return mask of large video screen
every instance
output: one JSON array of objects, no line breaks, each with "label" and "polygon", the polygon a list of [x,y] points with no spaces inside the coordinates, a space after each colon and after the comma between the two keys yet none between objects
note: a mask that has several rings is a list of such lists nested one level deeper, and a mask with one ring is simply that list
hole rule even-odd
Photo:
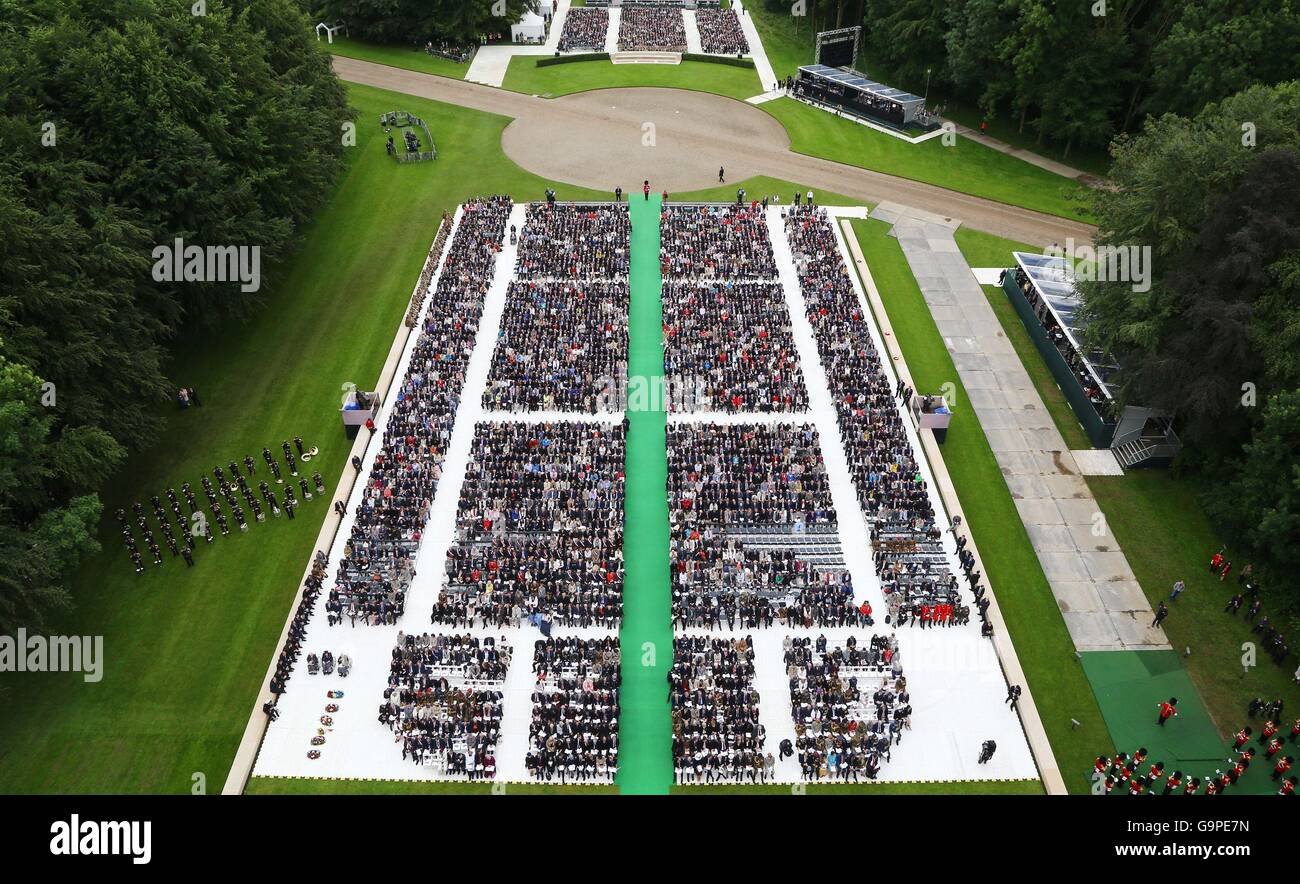
[{"label": "large video screen", "polygon": [[817,63],[831,67],[852,67],[854,62],[854,46],[855,42],[853,34],[847,34],[841,38],[836,38],[821,44]]}]

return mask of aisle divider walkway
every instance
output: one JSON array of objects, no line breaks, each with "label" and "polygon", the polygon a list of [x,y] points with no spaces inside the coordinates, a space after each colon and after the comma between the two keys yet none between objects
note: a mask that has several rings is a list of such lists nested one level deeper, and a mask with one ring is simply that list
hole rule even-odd
[{"label": "aisle divider walkway", "polygon": [[[624,794],[667,794],[673,782],[670,710],[667,701],[667,677],[673,654],[670,592],[665,402],[653,400],[647,409],[629,410],[625,476],[624,613],[620,635],[622,680],[618,786]],[[629,385],[645,382],[650,390],[661,389],[664,364],[660,261],[660,198],[653,195],[647,200],[633,196],[629,204],[632,225],[629,312]]]}]

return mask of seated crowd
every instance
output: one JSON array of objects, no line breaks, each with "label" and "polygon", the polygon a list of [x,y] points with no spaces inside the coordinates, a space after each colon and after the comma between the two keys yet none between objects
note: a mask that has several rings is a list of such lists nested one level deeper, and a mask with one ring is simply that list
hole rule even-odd
[{"label": "seated crowd", "polygon": [[753,685],[755,673],[753,639],[725,639],[696,636],[679,636],[674,639],[674,660],[668,675],[673,735],[671,744],[677,783],[765,782],[775,769],[775,759],[770,753],[764,754],[765,733],[759,721],[759,696]]},{"label": "seated crowd", "polygon": [[393,623],[402,612],[416,554],[440,476],[479,323],[512,205],[509,197],[494,197],[467,202],[413,350],[407,373],[395,393],[391,412],[348,538],[326,606],[331,624],[360,620],[365,624]]},{"label": "seated crowd", "polygon": [[380,723],[387,725],[402,743],[402,757],[421,765],[432,765],[445,775],[465,775],[469,780],[494,779],[496,771],[495,751],[501,728],[503,688],[512,648],[491,638],[481,640],[471,635],[400,635],[393,650],[388,683],[378,715]]},{"label": "seated crowd", "polygon": [[598,639],[572,637],[538,639],[535,644],[533,667],[537,684],[532,695],[532,717],[526,766],[534,778],[564,782],[600,780],[613,781],[618,767],[619,688],[621,680],[619,639],[616,635]]},{"label": "seated crowd", "polygon": [[681,52],[686,50],[686,36],[683,16],[680,8],[641,8],[624,6],[621,12],[617,45],[620,51],[664,51]]},{"label": "seated crowd", "polygon": [[1076,348],[1023,269],[1018,266],[1015,270],[1015,281],[1041,324],[1048,337],[1069,366],[1075,378],[1099,416],[1108,421],[1116,420],[1116,408],[1088,367],[1082,353]]},{"label": "seated crowd", "polygon": [[680,388],[695,390],[694,411],[789,412],[807,410],[808,398],[781,285],[752,282],[699,284],[668,281],[663,287],[665,358],[665,375]]},{"label": "seated crowd", "polygon": [[903,730],[910,728],[910,699],[899,659],[897,638],[874,636],[863,646],[853,636],[833,648],[824,635],[816,638],[784,638],[784,660],[789,681],[799,766],[805,779],[852,781],[877,778],[882,756],[887,762],[893,745],[901,741]]},{"label": "seated crowd", "polygon": [[520,233],[516,273],[518,279],[544,279],[566,280],[578,277],[586,278],[625,279],[629,272],[630,215],[626,203],[610,206],[597,206],[548,202],[528,204],[524,227]]},{"label": "seated crowd", "polygon": [[621,619],[623,568],[624,435],[617,425],[589,423],[487,423],[478,423],[458,507],[456,537],[446,557],[447,580],[433,610],[433,622],[461,626],[518,626],[523,619],[536,616],[565,625],[616,627]]},{"label": "seated crowd", "polygon": [[707,279],[775,279],[778,274],[764,214],[758,206],[669,205],[661,212],[661,268],[664,279],[702,278]]},{"label": "seated crowd", "polygon": [[[920,625],[960,620],[960,595],[941,548],[942,531],[895,398],[909,399],[912,393],[901,383],[893,390],[870,334],[869,328],[825,211],[810,205],[785,210],[786,225],[809,318],[837,413],[838,425],[861,508],[871,526],[874,545],[889,552],[875,559],[892,618]],[[988,604],[976,570],[966,567],[987,633],[991,629],[984,614]],[[906,609],[906,618],[897,615]]]},{"label": "seated crowd", "polygon": [[712,10],[697,10],[696,15],[697,28],[700,36],[702,52],[711,54],[740,55],[749,53],[749,46],[735,11],[729,8]]},{"label": "seated crowd", "polygon": [[605,48],[610,16],[605,8],[570,7],[558,43],[558,51],[589,50],[600,51]]},{"label": "seated crowd", "polygon": [[851,578],[847,568],[811,563],[802,552],[802,544],[821,536],[834,537],[836,518],[816,431],[812,426],[691,424],[670,424],[667,433],[673,620],[676,627],[743,628],[782,626],[854,626],[871,623],[869,607],[855,608]]},{"label": "seated crowd", "polygon": [[554,411],[596,413],[610,387],[622,387],[627,370],[627,338],[628,284],[624,281],[573,282],[513,282],[509,288],[498,342],[483,399],[484,409],[516,411]]}]

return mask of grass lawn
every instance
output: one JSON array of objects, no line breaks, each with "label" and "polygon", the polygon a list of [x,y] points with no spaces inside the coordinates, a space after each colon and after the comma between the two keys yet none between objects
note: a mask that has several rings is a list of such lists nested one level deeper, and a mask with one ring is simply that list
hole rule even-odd
[{"label": "grass lawn", "polygon": [[345,37],[337,37],[332,45],[321,42],[322,48],[333,54],[454,79],[464,79],[470,65],[431,55],[418,48],[374,43]]},{"label": "grass lawn", "polygon": [[685,61],[677,65],[643,64],[616,64],[603,59],[538,67],[539,56],[516,56],[511,59],[503,85],[506,89],[527,94],[554,97],[603,88],[636,87],[654,87],[677,88],[713,93],[743,100],[760,93],[762,89],[754,68],[707,62]]},{"label": "grass lawn", "polygon": [[992,200],[1091,223],[1092,219],[1085,204],[1076,199],[1088,189],[1073,181],[958,136],[954,145],[945,147],[940,137],[915,145],[789,98],[781,98],[758,106],[781,122],[790,136],[793,151],[935,185]]},{"label": "grass lawn", "polygon": [[[370,121],[395,104],[393,95],[365,87],[348,86],[358,117],[358,145],[328,207],[319,213],[300,253],[272,281],[269,305],[251,322],[193,334],[177,343],[171,377],[198,390],[205,406],[179,413],[166,406],[170,426],[158,442],[134,458],[103,494],[106,515],[99,534],[104,551],[86,562],[73,586],[79,609],[52,625],[52,633],[104,635],[105,668],[103,681],[89,685],[73,674],[5,674],[0,685],[9,689],[0,723],[0,792],[189,792],[193,773],[205,774],[209,793],[221,787],[326,510],[326,501],[305,502],[296,521],[275,519],[198,548],[193,570],[168,556],[166,566],[135,575],[121,545],[112,511],[186,481],[194,483],[215,466],[299,435],[323,450],[313,464],[333,491],[351,445],[343,436],[337,412],[341,383],[374,384],[397,329],[441,213],[473,194],[509,192],[524,198],[539,198],[549,183],[518,168],[500,153],[499,137],[508,119],[404,96],[400,105],[424,117],[438,136],[439,160],[401,167],[386,156],[381,129]],[[561,199],[595,196],[579,188],[556,184]]]},{"label": "grass lawn", "polygon": [[[1092,445],[1051,372],[1043,360],[1022,321],[1002,289],[996,286],[981,286],[1005,333],[1027,371],[1064,441],[1071,450],[1090,449]],[[1015,267],[1012,251],[1041,252],[1039,248],[963,227],[956,231],[955,238],[968,264],[972,267]]]},{"label": "grass lawn", "polygon": [[345,780],[254,777],[250,781],[244,794],[249,795],[488,795],[608,795],[617,794],[617,787],[610,785],[596,785],[590,784],[566,786],[543,784],[497,783],[498,790],[495,794],[491,783],[393,781],[383,780]]},{"label": "grass lawn", "polygon": [[[1184,579],[1187,589],[1171,606],[1171,613],[1162,626],[1176,652],[1192,651],[1183,661],[1217,728],[1225,739],[1247,722],[1246,706],[1253,697],[1282,698],[1289,718],[1300,714],[1300,691],[1292,677],[1296,660],[1279,667],[1260,649],[1255,667],[1243,667],[1244,643],[1259,640],[1246,624],[1245,609],[1234,618],[1223,611],[1228,600],[1240,589],[1234,577],[1247,562],[1227,550],[1224,555],[1235,562],[1232,574],[1222,583],[1208,571],[1208,558],[1223,545],[1199,503],[1197,487],[1192,481],[1175,477],[1166,470],[1134,470],[1121,477],[1088,477],[1088,483],[1153,608],[1159,600],[1166,599],[1175,580]],[[1263,613],[1270,613],[1266,599]]]},{"label": "grass lawn", "polygon": [[[946,381],[957,385],[957,406],[942,452],[978,547],[992,588],[997,597],[1068,790],[1086,793],[1093,758],[1101,752],[1111,752],[1110,738],[1088,680],[1076,660],[1073,643],[981,427],[972,410],[961,405],[968,401],[959,377],[897,240],[888,235],[890,225],[869,219],[851,222],[918,390],[938,390]],[[1071,728],[1071,718],[1080,721],[1078,729]]]},{"label": "grass lawn", "polygon": [[793,785],[679,785],[672,788],[672,795],[679,795],[708,797],[718,795],[767,795],[788,796],[792,794],[823,795],[833,796],[838,795],[1044,795],[1043,787],[1038,780],[1014,780],[1014,781],[926,783],[918,782],[886,782],[825,785],[807,784],[801,786],[797,794]]}]

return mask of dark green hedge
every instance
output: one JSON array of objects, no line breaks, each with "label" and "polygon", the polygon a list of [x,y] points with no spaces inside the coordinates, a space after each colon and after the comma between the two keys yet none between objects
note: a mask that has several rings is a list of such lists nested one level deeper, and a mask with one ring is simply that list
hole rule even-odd
[{"label": "dark green hedge", "polygon": [[693,61],[727,65],[737,67],[754,68],[754,62],[749,58],[741,58],[729,56],[712,55],[688,53],[682,53],[682,61]]},{"label": "dark green hedge", "polygon": [[569,63],[608,60],[610,57],[608,53],[601,52],[599,53],[591,53],[571,55],[563,55],[551,57],[540,58],[535,66],[540,67]]}]

